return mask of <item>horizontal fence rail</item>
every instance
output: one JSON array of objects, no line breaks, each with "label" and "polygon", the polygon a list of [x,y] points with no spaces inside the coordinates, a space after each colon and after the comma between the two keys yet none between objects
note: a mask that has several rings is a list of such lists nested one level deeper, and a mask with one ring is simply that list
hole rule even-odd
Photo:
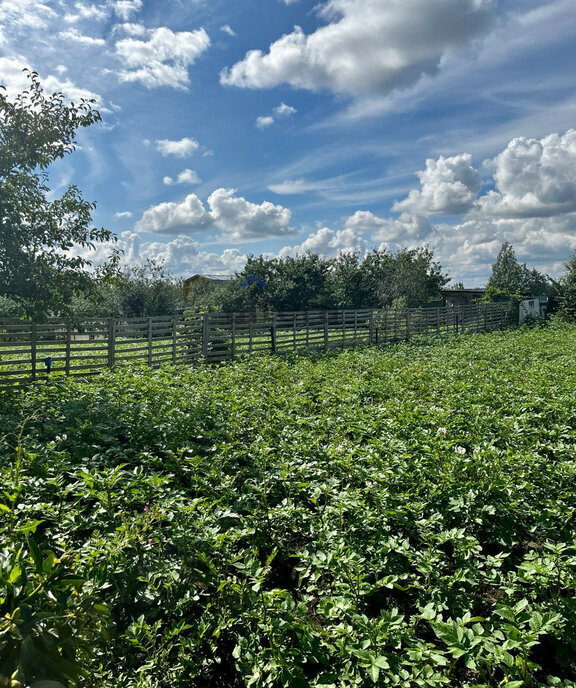
[{"label": "horizontal fence rail", "polygon": [[384,310],[352,310],[317,312],[235,313],[186,314],[182,316],[120,319],[91,319],[76,325],[55,319],[40,323],[12,319],[0,321],[0,386],[45,379],[54,373],[76,376],[93,375],[105,368],[141,360],[151,366],[200,362],[222,362],[258,352],[285,352],[303,350],[318,350],[395,342],[423,334],[468,333],[503,329],[510,325],[507,303],[487,303],[451,307]]}]

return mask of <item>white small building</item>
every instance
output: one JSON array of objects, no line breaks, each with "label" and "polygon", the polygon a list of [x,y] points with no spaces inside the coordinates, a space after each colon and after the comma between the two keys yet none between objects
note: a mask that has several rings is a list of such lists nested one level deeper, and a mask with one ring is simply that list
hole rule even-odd
[{"label": "white small building", "polygon": [[548,298],[542,296],[529,296],[519,303],[519,324],[522,324],[529,320],[537,318],[544,318],[546,314]]}]

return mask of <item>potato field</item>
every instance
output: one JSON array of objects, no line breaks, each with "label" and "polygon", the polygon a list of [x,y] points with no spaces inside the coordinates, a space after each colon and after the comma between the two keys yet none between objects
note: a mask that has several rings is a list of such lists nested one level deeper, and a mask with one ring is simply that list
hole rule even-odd
[{"label": "potato field", "polygon": [[576,326],[555,324],[542,328],[424,339],[409,343],[298,358],[263,355],[219,366],[118,368],[87,380],[59,378],[0,393],[0,687],[5,688],[342,688],[397,687],[528,688],[576,685]]}]

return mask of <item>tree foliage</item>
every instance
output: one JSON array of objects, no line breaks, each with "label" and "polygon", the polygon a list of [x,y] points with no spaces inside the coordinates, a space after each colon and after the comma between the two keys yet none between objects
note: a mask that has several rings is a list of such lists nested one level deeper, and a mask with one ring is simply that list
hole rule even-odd
[{"label": "tree foliage", "polygon": [[91,317],[149,317],[175,314],[182,308],[183,288],[180,280],[175,280],[162,264],[150,259],[144,263],[124,268],[109,262],[105,267],[95,270],[89,290],[75,294],[72,300],[70,311],[76,321]]},{"label": "tree foliage", "polygon": [[565,264],[565,272],[559,281],[559,295],[557,298],[559,308],[559,312],[564,318],[571,319],[576,319],[576,253]]},{"label": "tree foliage", "polygon": [[550,278],[534,269],[529,269],[525,263],[521,264],[517,259],[512,244],[505,241],[502,245],[496,260],[492,267],[492,272],[487,284],[488,295],[493,299],[506,298],[512,295],[550,295],[553,288]]},{"label": "tree foliage", "polygon": [[72,252],[73,247],[91,247],[97,242],[114,238],[109,231],[93,227],[90,220],[94,204],[84,200],[77,186],[70,186],[60,199],[50,200],[46,170],[52,162],[75,150],[77,129],[92,125],[101,119],[93,101],[82,99],[79,104],[67,103],[61,93],[45,95],[36,73],[28,73],[30,87],[11,101],[4,87],[0,87],[0,294],[17,301],[25,312],[36,316],[64,310],[76,290],[87,286],[90,261]]},{"label": "tree foliage", "polygon": [[[424,305],[436,297],[439,290],[448,280],[441,267],[434,259],[433,252],[427,248],[403,249],[396,253],[384,250],[375,249],[363,258],[354,253],[343,253],[331,260],[311,253],[282,259],[250,256],[245,267],[223,292],[221,306],[226,311],[239,311],[262,310],[279,311],[370,308],[387,307],[416,307]],[[266,283],[265,289],[255,282],[242,286],[246,278],[254,274]]]}]

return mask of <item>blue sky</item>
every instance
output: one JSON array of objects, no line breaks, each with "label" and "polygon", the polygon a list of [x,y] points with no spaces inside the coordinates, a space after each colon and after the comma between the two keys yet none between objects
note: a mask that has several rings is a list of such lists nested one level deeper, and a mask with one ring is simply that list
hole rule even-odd
[{"label": "blue sky", "polygon": [[[230,274],[241,268],[247,254],[294,255],[308,249],[329,256],[345,251],[429,245],[453,279],[471,286],[484,284],[502,241],[511,241],[521,261],[556,276],[576,248],[576,8],[573,0],[267,0],[78,0],[0,0],[0,80],[13,94],[25,87],[24,66],[37,70],[47,90],[62,90],[69,98],[96,97],[104,122],[80,133],[78,150],[50,171],[54,197],[72,183],[98,205],[93,221],[116,232],[127,264],[153,258],[164,261],[176,276],[203,273]],[[101,245],[92,257],[100,261],[111,249]]]}]

